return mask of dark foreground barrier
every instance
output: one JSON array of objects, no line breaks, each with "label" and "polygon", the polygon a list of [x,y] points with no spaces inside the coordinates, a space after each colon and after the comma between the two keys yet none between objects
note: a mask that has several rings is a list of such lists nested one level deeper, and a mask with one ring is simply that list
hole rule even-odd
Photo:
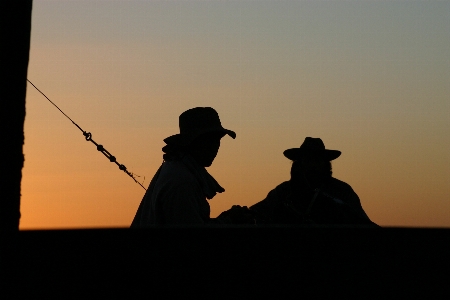
[{"label": "dark foreground barrier", "polygon": [[222,299],[253,299],[257,297],[272,298],[343,298],[377,298],[406,297],[424,295],[429,299],[436,296],[448,298],[447,287],[450,282],[450,266],[449,251],[450,229],[319,227],[314,228],[294,227],[185,228],[153,228],[142,230],[118,229],[35,231],[22,231],[8,238],[2,246],[2,271],[10,298],[29,296],[43,298],[54,296],[62,299],[109,298],[140,298],[157,299],[171,296]]}]

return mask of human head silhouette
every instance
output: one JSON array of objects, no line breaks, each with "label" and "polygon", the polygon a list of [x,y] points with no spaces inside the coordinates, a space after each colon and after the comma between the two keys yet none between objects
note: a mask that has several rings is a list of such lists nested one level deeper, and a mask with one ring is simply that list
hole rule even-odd
[{"label": "human head silhouette", "polygon": [[180,149],[190,154],[201,165],[208,168],[214,160],[220,147],[220,140],[225,135],[230,135],[233,139],[237,136],[235,132],[224,128],[221,124],[218,113],[212,107],[195,107],[182,113],[179,118],[179,123],[180,133],[170,136],[164,140],[167,145],[164,149],[172,148]]}]

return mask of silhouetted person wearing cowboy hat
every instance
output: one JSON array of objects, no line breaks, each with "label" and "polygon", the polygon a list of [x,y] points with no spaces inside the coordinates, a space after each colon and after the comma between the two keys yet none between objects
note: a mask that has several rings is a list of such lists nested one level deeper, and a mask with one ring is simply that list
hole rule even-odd
[{"label": "silhouetted person wearing cowboy hat", "polygon": [[225,191],[211,175],[204,169],[211,165],[217,155],[220,145],[220,141],[223,136],[228,135],[234,139],[236,136],[235,132],[222,127],[218,114],[212,107],[196,107],[183,112],[179,118],[180,133],[167,137],[164,141],[167,145],[162,148],[164,161],[152,180],[141,202],[131,226],[133,228],[144,227],[152,225],[178,225],[219,224],[238,224],[255,223],[253,218],[247,207],[234,206],[229,210],[223,213],[216,218],[210,218],[210,207],[206,199],[211,199],[217,194]]},{"label": "silhouetted person wearing cowboy hat", "polygon": [[348,184],[333,177],[332,172],[331,161],[341,156],[341,151],[325,149],[325,145],[320,138],[307,137],[299,148],[286,149],[283,154],[289,159],[293,161],[291,169],[291,177],[290,181],[283,182],[270,192],[265,199],[250,207],[255,214],[257,222],[263,224],[353,224],[377,226],[368,217],[364,211],[357,195]]}]

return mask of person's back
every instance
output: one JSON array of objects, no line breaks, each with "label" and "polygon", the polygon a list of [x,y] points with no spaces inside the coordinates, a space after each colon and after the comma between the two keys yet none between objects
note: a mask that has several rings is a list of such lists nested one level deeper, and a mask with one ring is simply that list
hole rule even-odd
[{"label": "person's back", "polygon": [[[209,216],[210,214],[210,208],[205,196],[200,185],[199,181],[186,165],[184,161],[190,161],[192,164],[192,158],[184,156],[183,159],[168,161],[164,162],[160,168],[159,173],[153,185],[151,184],[149,188],[150,192],[146,193],[142,202],[145,206],[142,210],[142,214],[137,218],[133,222],[133,227],[142,227],[150,225],[178,225],[182,224],[187,225],[193,225],[213,223]],[[222,218],[215,223],[231,223],[230,219]],[[134,223],[139,222],[139,225]]]},{"label": "person's back", "polygon": [[209,206],[205,199],[198,181],[183,163],[181,160],[170,161],[164,162],[153,192],[151,202],[155,207],[154,215],[159,219],[155,221],[159,224],[200,224],[208,221],[209,217]]}]

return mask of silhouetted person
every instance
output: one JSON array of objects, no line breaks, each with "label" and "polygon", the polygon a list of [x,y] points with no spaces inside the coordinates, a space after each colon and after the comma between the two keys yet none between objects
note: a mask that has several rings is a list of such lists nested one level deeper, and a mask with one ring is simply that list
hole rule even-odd
[{"label": "silhouetted person", "polygon": [[332,172],[331,161],[339,157],[342,152],[335,150],[328,150],[320,138],[307,137],[299,148],[286,149],[283,154],[289,159],[293,161],[291,169],[291,177],[290,181],[283,182],[270,192],[264,200],[249,207],[256,215],[257,222],[263,224],[357,224],[378,226],[371,221],[364,211],[357,195],[348,184],[333,177]]},{"label": "silhouetted person", "polygon": [[176,224],[180,225],[211,224],[237,224],[254,223],[253,217],[247,207],[234,206],[229,210],[223,213],[216,218],[210,218],[210,206],[206,199],[211,199],[217,194],[225,191],[212,176],[204,168],[211,166],[219,150],[221,137],[228,135],[234,139],[237,135],[233,131],[223,128],[217,113],[212,107],[196,107],[183,112],[179,118],[180,133],[168,137],[164,141],[167,145],[162,149],[165,154],[163,155],[164,161],[152,180],[141,202],[131,226],[133,228],[143,227],[151,225],[161,225]]}]

